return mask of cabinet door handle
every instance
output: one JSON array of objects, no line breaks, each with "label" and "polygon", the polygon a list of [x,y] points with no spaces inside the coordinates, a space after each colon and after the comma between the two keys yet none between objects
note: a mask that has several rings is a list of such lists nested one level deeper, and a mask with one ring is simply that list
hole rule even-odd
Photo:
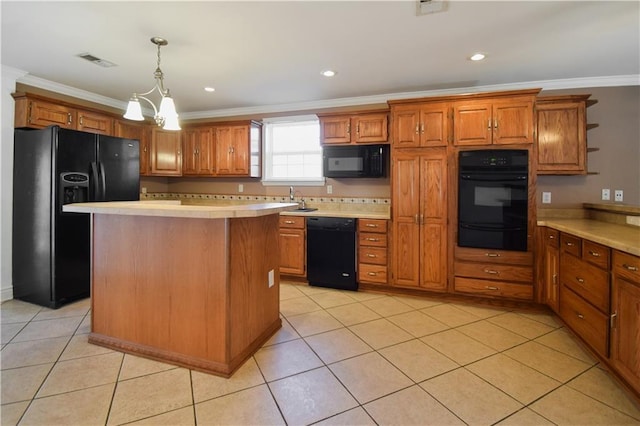
[{"label": "cabinet door handle", "polygon": [[630,265],[629,265],[625,263],[625,264],[622,265],[624,268],[630,271],[638,271],[638,267]]},{"label": "cabinet door handle", "polygon": [[280,234],[281,236],[286,237],[298,237],[298,235],[296,234],[289,234],[284,233]]},{"label": "cabinet door handle", "polygon": [[497,131],[498,127],[498,122],[497,118],[495,119],[494,120],[494,129],[496,129]]},{"label": "cabinet door handle", "polygon": [[498,253],[485,253],[485,256],[488,257],[499,257],[502,256]]},{"label": "cabinet door handle", "polygon": [[617,312],[615,312],[611,314],[610,319],[610,327],[611,329],[616,328],[616,322]]},{"label": "cabinet door handle", "polygon": [[359,136],[359,122],[356,127],[356,132]]},{"label": "cabinet door handle", "polygon": [[79,123],[82,127],[83,125],[83,116],[80,116]]},{"label": "cabinet door handle", "polygon": [[290,220],[285,220],[285,222],[283,223],[288,224],[292,224],[295,222]]},{"label": "cabinet door handle", "polygon": [[377,273],[373,272],[368,272],[368,275],[371,276],[377,276]]},{"label": "cabinet door handle", "polygon": [[566,242],[565,244],[568,246],[573,246],[575,245],[571,242]]},{"label": "cabinet door handle", "polygon": [[376,255],[372,254],[368,253],[370,254],[367,254],[367,257],[372,258],[378,257]]},{"label": "cabinet door handle", "polygon": [[577,317],[580,319],[584,319],[584,316],[581,314],[576,312]]},{"label": "cabinet door handle", "polygon": [[419,134],[419,123],[416,123],[415,133],[418,134]]},{"label": "cabinet door handle", "polygon": [[552,283],[555,285],[557,285],[557,274],[554,273],[552,276]]},{"label": "cabinet door handle", "polygon": [[350,126],[351,128],[350,124],[347,125],[347,129],[346,133],[349,134],[350,134]]},{"label": "cabinet door handle", "polygon": [[500,290],[499,287],[493,286],[485,286],[485,288],[489,290],[496,291]]},{"label": "cabinet door handle", "polygon": [[600,257],[600,253],[592,251],[589,251],[589,254],[595,257]]},{"label": "cabinet door handle", "polygon": [[576,279],[580,284],[584,284],[584,279],[580,278],[581,277],[576,277]]},{"label": "cabinet door handle", "polygon": [[374,238],[368,237],[364,239],[367,241],[376,242],[380,241],[379,240],[378,238]]},{"label": "cabinet door handle", "polygon": [[499,275],[500,273],[499,271],[487,269],[485,267],[484,272],[486,273],[494,275]]},{"label": "cabinet door handle", "polygon": [[415,214],[414,217],[414,222],[415,224],[419,224],[418,219],[418,214]]},{"label": "cabinet door handle", "polygon": [[424,123],[422,123],[421,126],[421,133],[424,134]]},{"label": "cabinet door handle", "polygon": [[548,238],[551,239],[555,239],[555,236],[553,235],[549,235]]},{"label": "cabinet door handle", "polygon": [[491,130],[492,126],[491,123],[491,119],[488,119],[488,125],[487,130]]},{"label": "cabinet door handle", "polygon": [[67,113],[68,117],[68,121],[67,124],[70,125],[72,124],[72,115],[71,113]]},{"label": "cabinet door handle", "polygon": [[376,228],[379,226],[376,224],[368,223],[364,226],[372,228]]}]

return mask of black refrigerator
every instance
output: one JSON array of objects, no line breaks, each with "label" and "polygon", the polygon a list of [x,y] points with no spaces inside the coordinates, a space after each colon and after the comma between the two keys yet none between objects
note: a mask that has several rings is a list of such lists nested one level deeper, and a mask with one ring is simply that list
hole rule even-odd
[{"label": "black refrigerator", "polygon": [[62,212],[62,205],[77,202],[139,200],[139,141],[65,129],[55,125],[41,130],[15,129],[14,142],[12,273],[14,298],[52,308],[57,308],[68,302],[89,296],[90,290],[90,214]]}]

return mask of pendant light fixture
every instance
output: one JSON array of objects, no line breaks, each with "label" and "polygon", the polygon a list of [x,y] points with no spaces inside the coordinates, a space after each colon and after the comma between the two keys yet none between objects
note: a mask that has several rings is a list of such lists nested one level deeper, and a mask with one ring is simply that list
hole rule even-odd
[{"label": "pendant light fixture", "polygon": [[[178,115],[176,111],[174,102],[170,94],[169,89],[165,89],[163,80],[164,76],[160,66],[161,59],[160,56],[160,50],[161,46],[165,46],[169,43],[166,39],[159,37],[151,37],[151,42],[157,45],[157,67],[154,73],[156,84],[151,90],[140,94],[134,92],[130,99],[125,113],[123,118],[139,121],[144,120],[139,99],[143,99],[151,105],[154,111],[154,119],[157,125],[166,130],[181,130],[178,120]],[[157,90],[161,96],[160,108],[156,108],[155,104],[146,96]]]}]

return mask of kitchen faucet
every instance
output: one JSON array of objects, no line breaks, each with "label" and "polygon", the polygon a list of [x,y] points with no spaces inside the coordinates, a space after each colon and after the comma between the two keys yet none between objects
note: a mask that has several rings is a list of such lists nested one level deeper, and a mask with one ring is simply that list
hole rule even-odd
[{"label": "kitchen faucet", "polygon": [[289,195],[290,201],[294,202],[294,187],[292,186],[290,186],[289,191]]}]

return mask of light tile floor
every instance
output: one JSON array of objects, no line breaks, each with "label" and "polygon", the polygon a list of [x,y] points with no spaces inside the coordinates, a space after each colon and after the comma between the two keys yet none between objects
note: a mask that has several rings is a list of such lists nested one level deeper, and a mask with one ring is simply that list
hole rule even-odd
[{"label": "light tile floor", "polygon": [[89,300],[79,301],[55,311],[15,300],[1,305],[1,425],[108,425],[131,424],[168,425],[220,424],[233,425],[291,424],[354,425],[418,425],[473,424],[529,425],[640,424],[640,407],[552,315],[366,292],[345,292],[289,283],[281,283],[281,309],[284,326],[228,380],[222,378],[105,349],[86,343],[90,329]]}]

